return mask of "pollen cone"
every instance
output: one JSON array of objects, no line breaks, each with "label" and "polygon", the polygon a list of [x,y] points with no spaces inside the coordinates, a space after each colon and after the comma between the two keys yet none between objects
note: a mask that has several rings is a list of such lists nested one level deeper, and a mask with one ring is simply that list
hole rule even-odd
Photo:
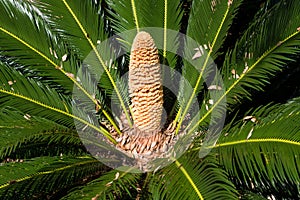
[{"label": "pollen cone", "polygon": [[161,127],[161,122],[163,107],[163,93],[162,86],[161,69],[159,61],[158,51],[156,47],[153,39],[149,33],[142,31],[137,34],[133,42],[130,56],[129,75],[129,91],[131,99],[131,106],[133,117],[134,124],[141,132],[145,134],[160,131]]}]

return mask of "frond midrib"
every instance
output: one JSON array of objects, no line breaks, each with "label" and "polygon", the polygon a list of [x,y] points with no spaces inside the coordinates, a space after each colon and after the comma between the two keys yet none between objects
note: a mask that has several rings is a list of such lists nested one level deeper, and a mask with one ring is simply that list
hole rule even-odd
[{"label": "frond midrib", "polygon": [[300,148],[300,141],[296,141],[292,140],[277,138],[273,138],[269,137],[271,138],[252,139],[248,139],[238,140],[230,142],[219,143],[214,146],[212,146],[206,147],[211,149],[216,148],[228,146],[232,146],[242,144],[260,143],[270,143],[272,142],[277,143],[281,143],[285,144],[299,146]]},{"label": "frond midrib", "polygon": [[140,30],[139,23],[137,15],[137,10],[135,4],[135,0],[131,0],[131,3],[133,15],[136,26],[137,32],[141,31]]},{"label": "frond midrib", "polygon": [[181,171],[189,182],[196,193],[200,200],[204,200],[204,199],[201,193],[198,188],[189,174],[183,166],[182,163],[180,163],[177,159],[175,162],[176,165]]}]

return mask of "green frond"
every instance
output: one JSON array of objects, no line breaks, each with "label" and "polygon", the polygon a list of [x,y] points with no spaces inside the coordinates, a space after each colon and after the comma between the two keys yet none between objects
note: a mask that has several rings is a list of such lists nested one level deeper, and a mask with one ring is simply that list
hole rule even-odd
[{"label": "green frond", "polygon": [[[51,155],[56,156],[62,153],[65,155],[82,155],[85,151],[84,147],[77,133],[72,130],[67,129],[56,124],[51,121],[43,119],[39,119],[32,117],[28,120],[24,119],[23,115],[22,116],[18,115],[18,118],[23,118],[17,121],[15,115],[9,122],[4,125],[0,127],[0,136],[2,139],[0,143],[0,160],[3,160],[7,158],[17,159],[18,158],[30,158],[42,156],[49,156]],[[13,112],[5,112],[5,114],[13,115]],[[15,125],[8,125],[11,123]],[[2,117],[4,116],[0,115]]]},{"label": "green frond", "polygon": [[87,155],[86,149],[82,144],[82,142],[79,137],[72,133],[59,131],[53,131],[51,132],[49,131],[41,134],[36,134],[31,137],[26,138],[22,141],[6,147],[7,148],[3,148],[3,154],[1,155],[4,159],[29,159],[37,157],[46,156],[58,156],[62,155],[67,156],[78,156]]},{"label": "green frond", "polygon": [[13,198],[19,199],[38,198],[45,198],[49,195],[53,195],[56,193],[63,192],[71,186],[84,182],[84,179],[87,179],[106,171],[106,167],[98,161],[89,157],[41,157],[30,160],[24,160],[17,162],[4,163],[0,168],[0,195],[2,199]]},{"label": "green frond", "polygon": [[[127,80],[125,83],[120,77],[120,71],[118,63],[115,61],[116,57],[114,54],[115,50],[113,46],[110,41],[106,41],[97,46],[97,53],[92,51],[84,60],[83,65],[80,69],[77,74],[77,78],[80,82],[81,86],[86,89],[87,92],[92,95],[93,100],[95,104],[90,102],[90,97],[83,91],[74,87],[73,94],[73,99],[79,100],[81,104],[86,103],[87,112],[93,112],[97,104],[98,109],[100,110],[99,114],[103,114],[106,119],[113,125],[116,130],[120,133],[120,131],[113,118],[112,119],[113,110],[111,110],[112,106],[110,105],[112,102],[122,109],[122,110],[127,110],[129,104],[127,85]],[[100,61],[98,56],[100,52],[102,57],[105,62],[106,68],[103,68]],[[128,112],[126,111],[127,117],[129,118]]]},{"label": "green frond", "polygon": [[[145,27],[160,27],[166,29],[179,30],[180,26],[180,21],[182,16],[181,5],[180,1],[176,0],[176,1],[165,0],[163,1],[155,0],[145,1],[147,0],[139,1],[135,0],[125,1],[126,0],[117,1],[109,0],[108,3],[112,11],[110,11],[112,16],[113,27],[116,31],[120,33],[128,30],[135,29],[138,31]],[[128,41],[133,41],[134,36],[132,36],[132,40]]]},{"label": "green frond", "polygon": [[[141,31],[145,28],[147,28],[146,32],[147,31],[154,35],[158,34],[156,42],[160,47],[160,52],[162,56],[162,63],[174,68],[177,60],[175,54],[168,52],[171,49],[177,49],[179,44],[179,40],[178,35],[170,34],[168,33],[167,29],[179,31],[180,29],[180,23],[183,15],[181,3],[179,0],[163,0],[165,1],[157,0],[145,0],[141,1],[133,0],[129,1],[125,0],[119,1],[115,1],[109,0],[108,3],[112,10],[110,10],[112,25],[116,33],[121,33],[129,30],[136,29],[137,31]],[[130,52],[131,45],[136,33],[130,33],[123,35],[122,41],[127,41],[122,43]],[[151,27],[161,28],[164,31],[157,31],[157,29],[152,29]]]},{"label": "green frond", "polygon": [[[82,148],[80,148],[81,142],[77,134],[71,130],[52,121],[32,116],[10,109],[1,109],[0,116],[1,119],[0,124],[0,135],[1,139],[0,144],[0,159],[3,159],[7,157],[23,158],[27,158],[36,155],[41,155],[48,150],[52,148],[57,152],[64,149],[59,147],[67,147],[68,144],[68,148],[63,148],[65,149],[64,153],[73,151],[75,145],[78,149],[79,147],[78,152],[82,151]],[[59,153],[55,154],[59,156]]]},{"label": "green frond", "polygon": [[237,199],[237,194],[233,185],[228,181],[226,173],[218,167],[216,163],[216,159],[211,156],[207,157],[203,160],[199,159],[197,154],[193,153],[182,157],[171,165],[155,173],[151,179],[151,181],[149,184],[149,189],[152,194],[153,199]]},{"label": "green frond", "polygon": [[241,120],[224,130],[224,134],[220,138],[216,145],[211,147],[220,153],[220,161],[231,176],[236,178],[238,183],[249,189],[260,191],[269,191],[269,194],[274,194],[293,197],[299,195],[299,190],[298,185],[300,180],[299,169],[300,162],[298,156],[300,153],[300,129],[299,122],[300,118],[299,99],[297,99],[292,102],[281,106],[276,105],[272,106],[262,107],[250,113]]},{"label": "green frond", "polygon": [[[36,38],[40,37],[45,40],[44,43],[31,43],[32,37],[32,33],[29,37],[28,30],[30,28],[30,24],[23,28],[27,32],[21,34],[28,34],[29,39],[23,40],[23,36],[19,38],[17,34],[7,34],[16,39],[20,46],[25,46],[23,52],[30,50],[36,55],[28,55],[32,57],[40,57],[40,59],[35,61],[35,64],[30,63],[31,74],[32,72],[36,78],[38,76],[43,77],[42,82],[46,83],[50,82],[50,87],[58,87],[52,83],[56,81],[63,87],[68,86],[67,92],[72,92],[75,86],[79,88],[83,94],[87,96],[96,106],[99,106],[96,100],[93,96],[94,93],[88,93],[89,87],[82,86],[80,80],[76,79],[77,75],[77,71],[80,66],[78,62],[78,57],[84,59],[93,49],[98,42],[106,39],[106,35],[100,22],[101,17],[94,5],[93,1],[79,2],[77,4],[72,1],[70,6],[66,1],[60,1],[55,3],[55,6],[52,1],[45,1],[41,2],[35,2],[30,5],[34,8],[33,13],[37,15],[42,12],[42,18],[37,17],[40,23],[40,29],[31,29],[35,30],[34,34],[40,34]],[[110,122],[117,128],[108,113],[104,109],[104,105],[100,105],[103,113]],[[82,22],[77,19],[88,13],[92,15],[87,22],[84,17],[83,22]],[[29,14],[25,13],[23,18],[31,23]],[[78,35],[73,37],[67,34],[71,32]],[[12,17],[10,24],[17,24]],[[88,31],[91,34],[87,37],[84,33]],[[13,45],[6,45],[12,49]],[[39,32],[44,31],[44,36]],[[88,25],[88,28],[84,27],[82,25]],[[59,6],[56,4],[58,3],[62,4]],[[55,76],[54,80],[50,79]],[[95,29],[95,27],[99,27],[99,29]],[[24,67],[20,68],[24,71]],[[24,26],[24,22],[21,26],[20,27]],[[29,71],[26,71],[26,76]],[[89,37],[94,38],[92,40]],[[45,72],[47,68],[47,74]]]},{"label": "green frond", "polygon": [[[45,130],[49,130],[53,128],[54,127],[54,123],[46,123],[41,122],[37,123],[38,121],[33,118],[33,119],[27,115],[27,116],[22,113],[5,109],[1,109],[0,118],[1,116],[0,126],[0,130],[1,130],[0,134],[2,139],[1,139],[0,143],[1,149],[1,155],[0,157],[2,158],[6,155],[13,150],[7,150],[9,146],[13,145],[17,146],[17,144],[23,141],[26,136],[29,137],[35,134],[35,131],[38,132]],[[46,124],[49,126],[44,127]]]},{"label": "green frond", "polygon": [[23,66],[18,68],[27,72],[26,76],[36,77],[39,76],[45,78],[44,82],[50,82],[51,86],[56,87],[57,84],[68,91],[71,91],[75,80],[67,75],[76,73],[76,67],[70,63],[63,61],[62,57],[69,54],[69,52],[54,34],[50,31],[48,26],[40,15],[37,8],[28,5],[24,2],[22,3],[18,1],[9,0],[9,1],[0,1],[0,11],[3,15],[0,24],[0,52],[3,57],[13,63],[12,66],[16,64]]},{"label": "green frond", "polygon": [[240,104],[242,100],[247,98],[252,99],[252,91],[262,91],[276,73],[280,71],[290,63],[295,60],[296,56],[300,54],[300,33],[297,29],[299,26],[298,22],[300,18],[300,10],[298,9],[300,5],[298,1],[292,1],[286,2],[282,1],[277,4],[262,14],[258,14],[257,19],[251,24],[242,37],[237,43],[235,47],[226,57],[222,70],[224,82],[227,88],[227,90],[225,94],[229,105],[236,108]]},{"label": "green frond", "polygon": [[[81,91],[85,95],[94,103],[96,108],[97,102],[92,93],[87,92],[89,87],[84,88],[76,78],[78,65],[75,54],[65,47],[66,44],[62,43],[60,38],[52,33],[49,26],[49,20],[57,17],[46,16],[47,12],[42,15],[41,19],[39,15],[42,10],[40,6],[45,5],[40,2],[36,4],[41,10],[31,5],[26,7],[15,1],[11,1],[3,3],[0,4],[3,13],[8,12],[1,21],[2,25],[0,38],[2,46],[0,46],[1,54],[7,56],[8,61],[13,60],[11,66],[15,66],[15,63],[22,66],[17,68],[26,76],[35,78],[39,78],[41,83],[47,83],[51,88],[64,87],[69,93],[73,91],[73,87],[77,86]],[[104,115],[114,124],[107,113],[102,109]],[[10,57],[17,57],[18,61],[14,59]],[[78,42],[82,41],[79,37]],[[29,29],[33,31],[28,32]]]},{"label": "green frond", "polygon": [[[226,90],[208,111],[193,127],[191,131],[196,129],[198,125],[202,123],[209,114],[225,100],[230,107],[238,105],[241,101],[241,99],[249,98],[252,90],[262,90],[262,87],[266,85],[270,79],[270,75],[273,75],[290,62],[292,58],[300,53],[299,44],[300,46],[300,33],[297,29],[297,22],[300,16],[299,5],[299,1],[289,1],[288,5],[280,2],[277,8],[270,11],[270,15],[266,20],[265,16],[261,16],[264,20],[256,25],[255,28],[251,26],[252,33],[260,33],[253,41],[249,42],[251,36],[247,30],[241,41],[242,44],[247,45],[250,43],[251,51],[248,49],[241,53],[237,52],[240,46],[237,46],[230,58],[227,56],[222,69],[222,74],[226,74],[223,79]],[[253,56],[252,52],[256,52],[256,50],[261,53]],[[289,15],[286,15],[286,9],[290,10]],[[268,41],[266,46],[262,41]],[[279,35],[272,37],[276,32]],[[246,53],[247,58],[244,58]],[[237,57],[238,54],[242,57]]]},{"label": "green frond", "polygon": [[47,17],[47,21],[50,25],[51,29],[57,33],[68,45],[76,54],[82,61],[93,49],[93,45],[97,46],[97,43],[101,42],[108,38],[105,32],[104,21],[102,16],[103,14],[103,9],[101,5],[101,1],[94,1],[90,0],[84,1],[74,1],[60,0],[54,2],[50,0],[45,0],[34,3]]},{"label": "green frond", "polygon": [[[187,39],[184,54],[186,58],[190,58],[184,62],[185,66],[183,69],[183,75],[189,82],[193,89],[191,92],[185,85],[181,85],[181,93],[185,93],[184,97],[182,98],[184,103],[182,107],[182,112],[178,112],[176,118],[179,124],[177,131],[178,132],[181,125],[193,103],[194,99],[203,87],[204,82],[207,82],[212,73],[214,73],[215,68],[213,59],[215,59],[230,26],[233,20],[234,16],[241,1],[234,1],[230,3],[226,0],[222,1],[214,1],[207,0],[203,1],[193,1],[189,21],[188,20],[189,25],[187,31],[188,36],[196,41],[192,42]],[[196,128],[205,118],[201,118],[197,124],[193,126],[191,132],[193,132]],[[210,114],[211,110],[204,116],[206,117]],[[200,12],[204,17],[198,17]],[[197,46],[193,43],[197,42]],[[220,99],[220,103],[224,99]]]},{"label": "green frond", "polygon": [[[35,115],[48,118],[68,127],[72,127],[73,122],[71,118],[66,116],[70,114],[71,110],[67,97],[62,95],[58,93],[54,90],[46,86],[43,86],[42,84],[35,80],[23,77],[20,73],[13,69],[7,66],[2,64],[0,70],[0,84],[1,82],[0,90],[1,100],[0,100],[2,108],[6,107],[10,107],[22,110],[23,113],[27,113],[31,115]],[[63,116],[65,112],[65,118]]]},{"label": "green frond", "polygon": [[137,191],[137,186],[139,179],[141,175],[133,173],[126,172],[122,172],[117,170],[111,170],[111,171],[104,173],[101,177],[90,182],[86,185],[84,187],[80,187],[76,188],[67,195],[62,199],[76,199],[89,200],[93,198],[106,200],[108,199],[112,200],[117,199],[134,199],[134,195],[136,195]]},{"label": "green frond", "polygon": [[188,23],[187,35],[191,37],[198,42],[199,46],[206,50],[213,59],[215,59],[219,49],[222,45],[225,38],[228,32],[228,30],[239,7],[243,0],[236,0],[232,1],[224,0],[219,1],[203,0],[204,1],[193,0]]},{"label": "green frond", "polygon": [[[128,114],[126,106],[123,100],[119,89],[116,84],[116,81],[110,71],[109,66],[105,63],[109,63],[111,58],[106,59],[106,57],[102,55],[102,52],[98,52],[97,45],[107,38],[103,28],[100,24],[103,24],[102,20],[101,15],[98,14],[98,9],[101,9],[99,2],[89,1],[68,2],[65,0],[60,0],[59,2],[47,1],[46,0],[44,5],[45,7],[43,10],[46,12],[51,12],[48,14],[58,21],[54,21],[53,24],[58,25],[61,33],[63,34],[65,31],[65,38],[77,38],[73,41],[73,45],[77,44],[76,45],[77,51],[84,53],[82,59],[92,53],[95,57],[97,59],[98,65],[102,69],[109,79],[117,96],[123,111],[125,113],[128,120],[130,122],[129,114]],[[73,33],[73,37],[68,34]],[[88,18],[87,15],[91,15]],[[60,6],[57,5],[58,2]]]},{"label": "green frond", "polygon": [[20,110],[24,113],[34,116],[42,117],[56,122],[67,127],[72,128],[74,127],[74,122],[77,121],[105,135],[114,141],[111,137],[107,130],[101,127],[97,127],[90,119],[86,114],[76,110],[76,114],[82,113],[80,116],[72,114],[72,108],[69,99],[61,94],[58,93],[54,90],[45,86],[34,80],[26,78],[14,70],[4,65],[2,65],[0,69],[0,84],[1,82],[0,91],[0,99],[1,107],[13,107]]}]

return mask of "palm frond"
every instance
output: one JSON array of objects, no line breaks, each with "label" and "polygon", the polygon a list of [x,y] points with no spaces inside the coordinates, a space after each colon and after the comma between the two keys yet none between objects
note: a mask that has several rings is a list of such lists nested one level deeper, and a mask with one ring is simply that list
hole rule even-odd
[{"label": "palm frond", "polygon": [[105,32],[104,22],[102,17],[103,13],[103,10],[101,6],[101,1],[94,1],[90,0],[86,1],[72,1],[60,0],[55,2],[48,0],[44,0],[36,3],[35,4],[44,14],[48,16],[47,21],[50,25],[52,30],[53,30],[65,41],[66,41],[70,48],[75,52],[78,57],[82,60],[93,50],[97,43],[101,42],[108,38]]},{"label": "palm frond", "polygon": [[70,134],[69,132],[55,131],[49,131],[47,132],[33,135],[32,137],[23,138],[24,140],[17,143],[13,143],[2,149],[4,153],[0,155],[3,156],[3,160],[18,159],[29,159],[44,156],[58,156],[62,155],[67,156],[80,156],[87,155],[86,147],[82,145],[82,142],[79,137],[74,134]]},{"label": "palm frond", "polygon": [[46,198],[47,195],[53,195],[56,193],[62,192],[72,185],[75,185],[84,182],[84,179],[90,178],[107,170],[105,166],[95,159],[88,157],[41,157],[30,160],[24,160],[21,162],[16,162],[4,163],[0,168],[0,174],[1,178],[0,187],[0,195],[2,199],[9,198],[26,199],[34,197],[37,198]]},{"label": "palm frond", "polygon": [[[279,196],[289,196],[291,197],[299,195],[299,191],[298,184],[300,180],[299,171],[299,167],[300,162],[298,156],[300,153],[300,130],[299,123],[300,118],[299,99],[295,99],[293,102],[280,106],[279,105],[262,107],[250,113],[235,124],[230,124],[221,137],[216,145],[211,147],[219,152],[220,156],[220,162],[230,174],[232,176],[236,177],[238,183],[249,189],[267,193],[268,190],[270,194],[275,194]],[[287,190],[287,186],[292,189]]]},{"label": "palm frond", "polygon": [[[181,4],[179,0],[173,1],[168,0],[160,1],[156,0],[144,1],[138,1],[134,0],[128,1],[123,0],[119,1],[115,1],[109,0],[108,3],[112,11],[110,11],[112,15],[113,26],[116,32],[120,33],[128,30],[135,29],[138,31],[145,27],[160,27],[166,29],[179,30],[180,26],[180,22],[182,15],[181,7],[180,6]],[[131,40],[126,40],[131,42],[133,39],[132,37]]]},{"label": "palm frond", "polygon": [[[94,125],[95,122],[91,121],[89,117],[84,113],[79,116],[72,115],[72,107],[69,99],[66,97],[58,93],[54,90],[48,87],[44,86],[40,83],[34,80],[23,77],[21,74],[10,68],[5,65],[1,65],[0,72],[1,73],[0,80],[1,85],[0,90],[0,99],[1,107],[13,107],[19,110],[22,110],[23,113],[41,117],[54,121],[60,124],[70,128],[74,127],[74,120],[75,120],[101,133],[112,139],[108,131],[101,127]],[[76,114],[80,113],[80,111],[76,111]],[[73,110],[75,109],[73,106]]]},{"label": "palm frond", "polygon": [[173,1],[168,0],[160,1],[156,0],[144,1],[138,1],[134,0],[128,1],[123,0],[121,1],[113,1],[109,0],[108,3],[111,9],[110,13],[111,15],[112,25],[116,33],[128,32],[122,35],[121,42],[130,53],[131,44],[137,32],[127,31],[134,29],[138,32],[145,29],[148,32],[154,37],[163,58],[162,63],[167,64],[171,67],[174,68],[176,64],[176,57],[174,53],[170,53],[172,49],[176,53],[179,43],[178,34],[173,34],[167,30],[171,30],[180,31],[180,20],[181,22],[183,11],[182,13],[181,3],[179,0]]},{"label": "palm frond", "polygon": [[111,170],[111,171],[104,173],[101,177],[90,182],[85,186],[76,188],[69,194],[62,199],[84,199],[88,200],[93,198],[106,200],[107,199],[113,200],[116,199],[125,199],[127,198],[134,199],[134,197],[137,193],[137,187],[138,181],[141,175],[142,174],[138,174],[123,172],[116,170]]},{"label": "palm frond", "polygon": [[279,2],[263,13],[265,14],[258,13],[257,18],[249,27],[248,29],[236,45],[232,52],[227,55],[222,70],[224,77],[224,82],[227,88],[228,88],[225,94],[229,105],[236,108],[244,99],[251,99],[251,94],[254,91],[262,91],[266,85],[270,82],[272,76],[273,76],[280,71],[290,63],[294,61],[296,57],[300,52],[300,32],[297,30],[299,26],[298,22],[300,18],[299,3],[298,1],[291,1],[287,2]]},{"label": "palm frond", "polygon": [[[80,155],[86,151],[77,133],[73,130],[67,129],[51,121],[43,119],[39,119],[33,116],[27,115],[29,114],[24,115],[18,115],[18,117],[24,119],[16,120],[15,116],[9,122],[2,126],[0,126],[0,136],[2,139],[0,143],[0,160],[10,159],[29,158],[37,157],[46,155],[48,156],[52,155],[55,156],[59,155],[63,152],[65,156],[69,154],[76,155]],[[13,113],[9,111],[4,113],[6,114],[13,115]],[[12,123],[14,125],[8,125]]]},{"label": "palm frond", "polygon": [[237,199],[237,194],[234,187],[227,179],[226,173],[218,168],[216,162],[215,158],[211,156],[204,159],[200,160],[197,154],[193,153],[193,155],[186,155],[182,157],[174,163],[166,168],[161,170],[154,175],[149,185],[149,189],[152,194],[152,199]]},{"label": "palm frond", "polygon": [[18,64],[22,70],[27,72],[26,76],[37,77],[44,77],[44,82],[49,82],[50,86],[57,87],[56,84],[71,92],[75,81],[69,74],[75,74],[76,70],[76,65],[64,61],[63,56],[68,54],[69,51],[65,48],[63,43],[50,31],[48,26],[40,15],[37,8],[27,5],[26,2],[22,2],[10,0],[11,1],[0,1],[0,10],[3,15],[0,25],[0,42],[1,40],[0,51],[2,56],[14,65]]},{"label": "palm frond", "polygon": [[56,150],[56,155],[59,155],[59,150],[61,153],[63,148],[58,148],[68,145],[68,148],[64,148],[64,153],[70,152],[74,150],[74,146],[79,147],[78,152],[82,151],[82,148],[79,148],[81,142],[77,135],[71,130],[52,121],[28,115],[15,110],[2,109],[0,113],[0,136],[2,139],[0,142],[0,160],[8,157],[21,158],[27,158],[32,157],[36,155],[40,156],[41,155],[48,150],[52,148]]},{"label": "palm frond", "polygon": [[[42,12],[38,8],[28,4],[15,1],[4,1],[6,2],[1,2],[0,7],[2,13],[5,13],[0,23],[1,56],[5,56],[4,59],[11,67],[15,66],[18,70],[23,72],[24,76],[29,76],[33,78],[39,79],[40,82],[45,83],[52,88],[62,87],[67,90],[68,93],[72,92],[75,84],[95,105],[99,106],[96,99],[93,98],[93,94],[87,92],[87,89],[83,87],[75,77],[77,73],[78,63],[72,57],[73,53],[70,53],[69,51],[61,41],[50,29],[48,25],[49,18],[44,14],[39,14]],[[103,110],[104,115],[109,119],[110,119],[109,115]],[[32,30],[29,33],[28,29]],[[41,5],[39,2],[37,5]]]},{"label": "palm frond", "polygon": [[[12,107],[21,110],[25,113],[33,115],[44,116],[56,121],[68,127],[72,127],[72,121],[69,117],[55,116],[59,113],[70,113],[70,108],[69,103],[66,96],[61,95],[54,90],[48,87],[43,85],[35,80],[23,77],[20,73],[13,69],[7,66],[2,64],[0,69],[1,77],[0,75],[1,89],[1,107]],[[49,113],[45,114],[48,110]]]},{"label": "palm frond", "polygon": [[[257,37],[249,42],[248,40],[252,38],[248,30],[239,44],[243,44],[250,47],[241,54],[236,54],[240,46],[237,46],[229,59],[229,55],[223,65],[222,74],[232,74],[223,78],[224,84],[227,88],[225,91],[208,111],[190,130],[195,130],[205,119],[220,103],[226,100],[230,107],[237,106],[242,99],[249,98],[251,95],[251,90],[261,90],[264,85],[269,81],[271,75],[278,71],[292,60],[294,56],[300,53],[300,39],[299,41],[300,34],[297,24],[300,15],[299,5],[299,1],[290,1],[286,4],[279,1],[277,9],[271,10],[268,18],[262,15],[262,20],[258,22],[255,27],[251,26],[251,33],[260,33]],[[259,54],[253,55],[251,54],[258,49]],[[247,52],[247,58],[245,61],[241,61],[245,55]],[[266,46],[262,41],[268,41]],[[239,66],[239,71],[233,66]],[[286,15],[287,8],[289,11],[289,15]],[[240,59],[241,63],[237,63],[238,59]],[[242,55],[242,57],[237,57],[237,55]],[[273,37],[276,32],[277,35]]]},{"label": "palm frond", "polygon": [[[129,122],[131,121],[126,107],[126,104],[122,98],[120,90],[117,86],[116,81],[117,83],[116,77],[110,72],[110,68],[106,63],[110,63],[111,57],[107,58],[102,56],[102,52],[97,51],[97,45],[107,39],[107,35],[104,31],[103,26],[104,22],[98,12],[102,13],[101,12],[101,6],[100,2],[90,1],[66,2],[68,1],[62,0],[57,2],[49,1],[45,0],[40,8],[45,12],[49,14],[54,20],[49,22],[54,26],[53,29],[57,29],[63,38],[69,38],[71,43],[79,54],[83,52],[81,59],[85,58],[87,56],[91,53],[94,55],[98,63],[97,67],[101,67],[113,87],[113,89],[116,93],[121,106],[123,111],[126,115]],[[95,99],[91,98],[97,106]],[[112,122],[109,116],[106,117]],[[91,16],[86,17],[87,13]],[[73,35],[69,35],[72,31]],[[60,3],[60,6],[56,5]]]},{"label": "palm frond", "polygon": [[[209,80],[211,75],[214,80],[216,73],[216,71],[213,60],[216,58],[218,51],[222,45],[227,32],[237,10],[242,1],[213,1],[207,0],[205,1],[193,1],[189,21],[189,25],[187,31],[187,35],[195,40],[193,41],[187,40],[184,54],[186,59],[183,71],[184,78],[188,80],[193,89],[190,92],[187,86],[182,84],[180,93],[184,94],[182,102],[181,109],[177,114],[176,119],[178,120],[178,124],[177,132],[178,132],[195,99],[196,95],[204,88],[204,82],[210,86]],[[202,121],[211,114],[209,111],[198,121]],[[198,127],[199,123],[196,123],[190,132],[193,132]],[[202,13],[204,16],[200,18],[197,14]],[[221,99],[219,103],[222,104]]]},{"label": "palm frond", "polygon": [[214,60],[219,52],[218,51],[222,45],[231,24],[239,7],[243,0],[231,1],[223,0],[219,1],[215,1],[207,0],[201,1],[193,0],[188,23],[187,35],[194,39],[199,44],[199,48],[202,48],[209,52],[209,57],[210,55]]},{"label": "palm frond", "polygon": [[[98,105],[97,101],[93,96],[93,94],[87,92],[88,89],[83,87],[77,79],[75,78],[79,67],[78,61],[72,50],[70,50],[69,45],[53,32],[49,26],[50,23],[51,16],[47,15],[47,12],[41,14],[41,6],[44,5],[40,2],[34,6],[25,2],[21,3],[16,1],[8,1],[4,2],[1,2],[0,7],[2,13],[6,13],[1,21],[0,27],[1,27],[0,31],[1,48],[0,46],[1,53],[6,62],[20,71],[26,76],[39,79],[43,83],[45,83],[52,88],[64,88],[65,92],[69,93],[73,91],[74,86],[78,87],[96,106],[104,106],[102,105]],[[105,116],[115,125],[108,114],[102,109]],[[33,30],[30,33],[27,29]],[[79,37],[78,42],[82,41]]]}]

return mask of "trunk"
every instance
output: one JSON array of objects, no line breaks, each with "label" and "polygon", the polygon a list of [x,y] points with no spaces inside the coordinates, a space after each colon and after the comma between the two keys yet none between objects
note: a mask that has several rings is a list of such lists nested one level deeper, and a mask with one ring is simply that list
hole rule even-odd
[{"label": "trunk", "polygon": [[159,61],[158,51],[155,45],[153,38],[148,33],[144,32],[139,32],[136,36],[133,42],[130,56],[129,75],[129,91],[131,99],[131,106],[135,128],[139,130],[143,136],[152,135],[161,131],[161,122],[163,107],[163,94],[161,73],[161,69]]}]

